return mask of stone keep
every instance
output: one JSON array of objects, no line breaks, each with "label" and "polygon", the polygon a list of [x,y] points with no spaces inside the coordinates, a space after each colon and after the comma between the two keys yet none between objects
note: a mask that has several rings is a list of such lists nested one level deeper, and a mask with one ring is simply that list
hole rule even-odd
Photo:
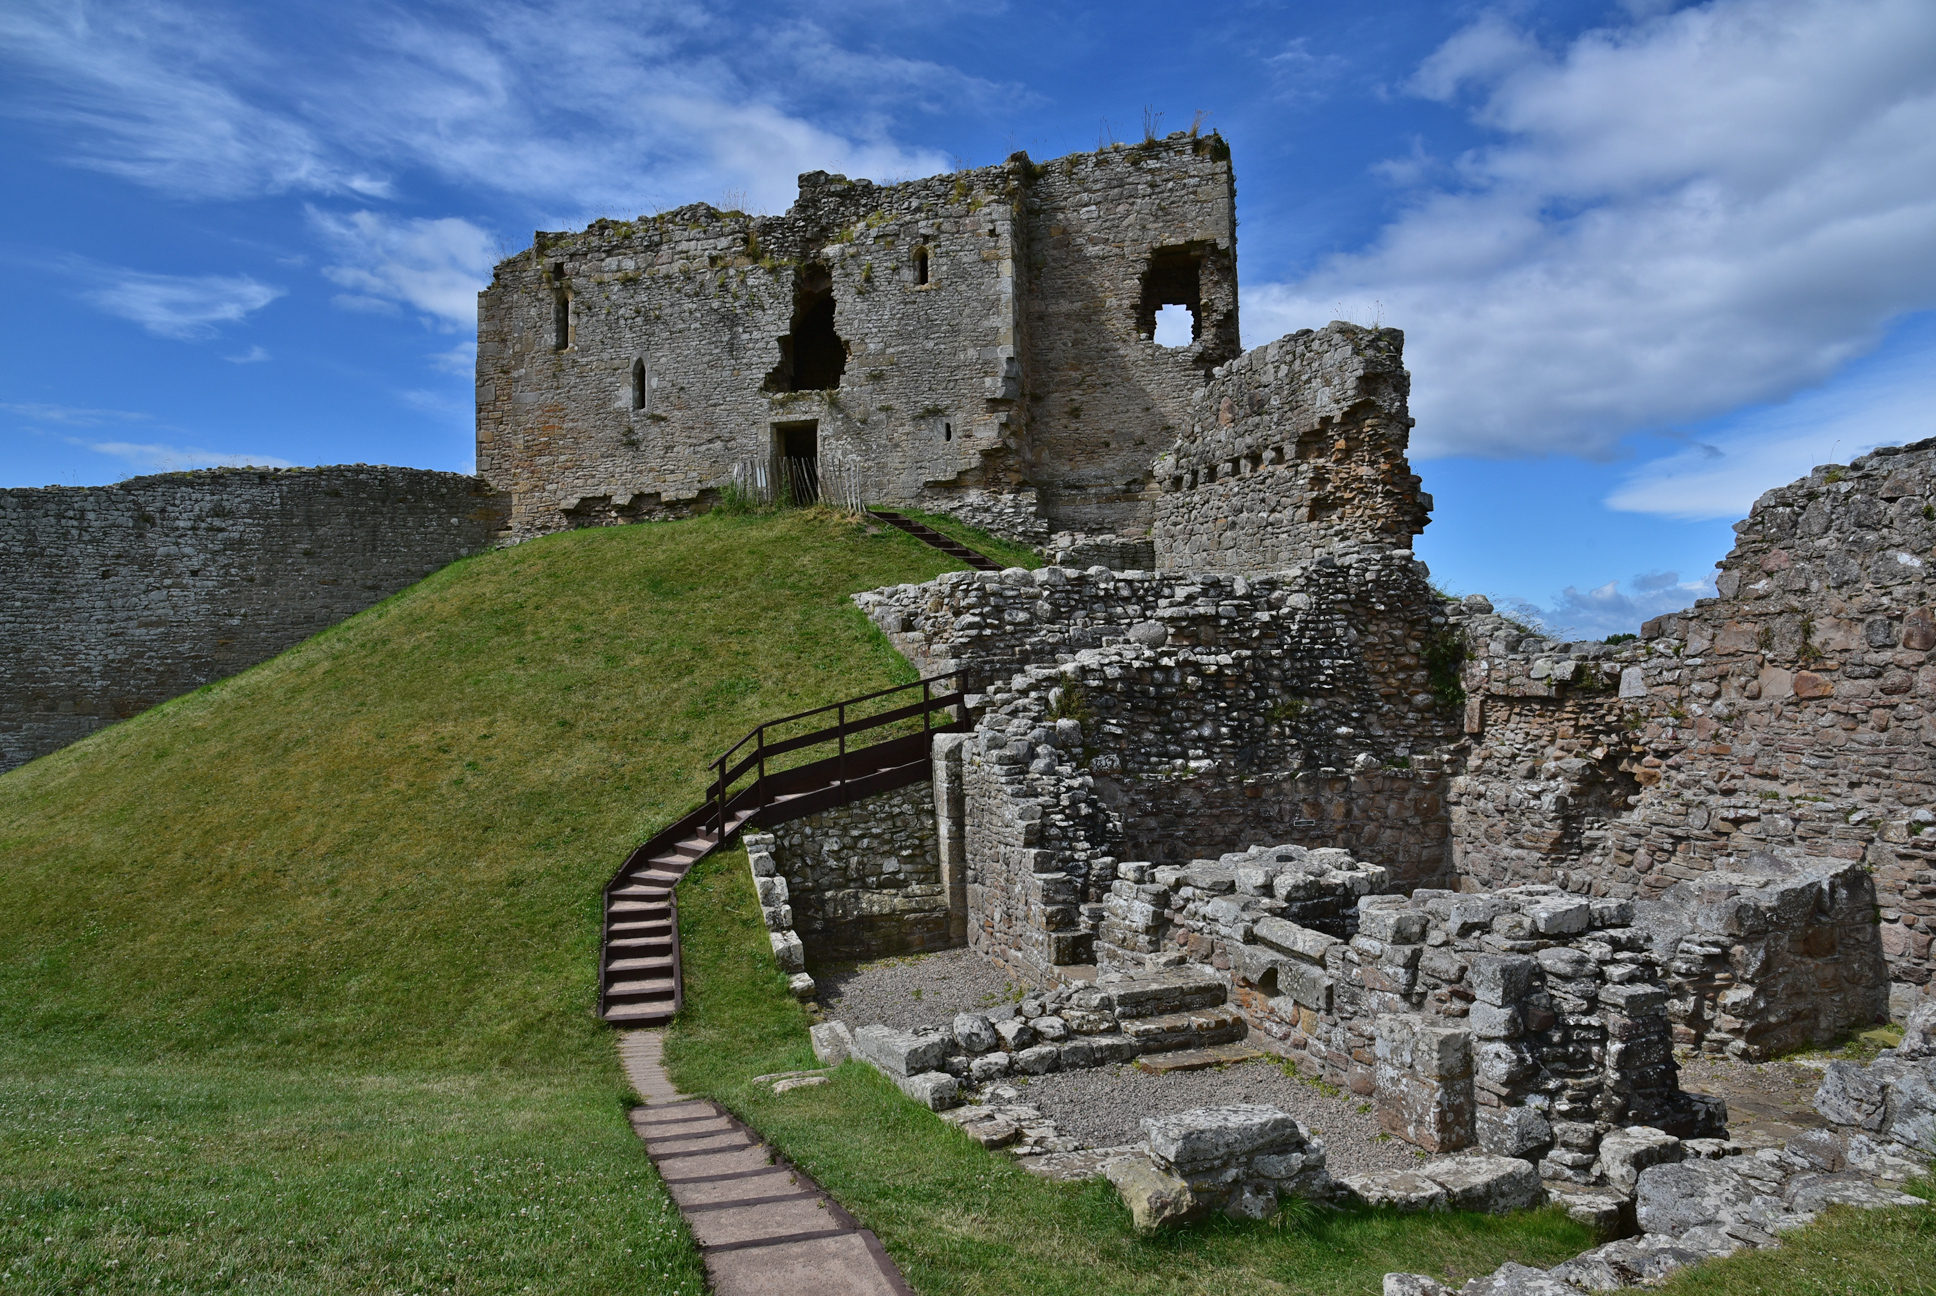
[{"label": "stone keep", "polygon": [[[888,186],[817,172],[801,176],[798,202],[782,217],[751,216],[698,204],[633,222],[599,221],[579,234],[536,233],[532,248],[501,263],[479,301],[478,472],[512,497],[517,534],[676,515],[709,506],[736,466],[800,454],[864,463],[872,502],[922,505],[1037,542],[1049,534],[1036,502],[1059,527],[1082,531],[1147,528],[1159,490],[1153,464],[1190,420],[1207,371],[1239,354],[1233,188],[1228,148],[1220,136],[1177,135],[1038,164],[1019,152],[1000,165]],[[1193,340],[1175,348],[1154,342],[1155,314],[1164,305],[1187,305],[1196,320]]]}]

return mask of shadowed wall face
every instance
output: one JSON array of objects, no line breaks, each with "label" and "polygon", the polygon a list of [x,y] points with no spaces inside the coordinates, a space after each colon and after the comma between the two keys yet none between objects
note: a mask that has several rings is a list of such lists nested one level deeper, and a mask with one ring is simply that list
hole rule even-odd
[{"label": "shadowed wall face", "polygon": [[361,465],[293,470],[223,469],[142,477],[108,487],[0,490],[0,769],[9,769],[202,684],[234,674],[387,597],[452,561],[489,546],[504,524],[504,502],[475,477],[413,469]]}]

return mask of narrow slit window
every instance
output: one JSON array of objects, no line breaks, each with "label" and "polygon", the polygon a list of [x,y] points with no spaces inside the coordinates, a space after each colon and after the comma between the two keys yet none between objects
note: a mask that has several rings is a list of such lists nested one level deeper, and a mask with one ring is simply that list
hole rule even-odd
[{"label": "narrow slit window", "polygon": [[951,422],[944,422],[944,441],[952,441],[952,427]]},{"label": "narrow slit window", "polygon": [[642,411],[647,408],[648,398],[648,387],[647,370],[642,358],[635,359],[631,372],[631,408],[635,411]]},{"label": "narrow slit window", "polygon": [[554,335],[554,349],[561,351],[568,349],[572,345],[571,328],[571,297],[568,289],[562,289],[554,292],[554,309],[553,313]]},{"label": "narrow slit window", "polygon": [[916,285],[927,285],[930,281],[930,270],[929,251],[924,246],[914,249],[913,257],[914,279]]}]

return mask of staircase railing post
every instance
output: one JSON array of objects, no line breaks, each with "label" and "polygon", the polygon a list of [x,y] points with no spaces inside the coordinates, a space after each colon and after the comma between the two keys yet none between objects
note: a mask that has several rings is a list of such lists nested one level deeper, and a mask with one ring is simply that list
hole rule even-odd
[{"label": "staircase railing post", "polygon": [[845,702],[839,704],[837,712],[838,759],[837,770],[838,783],[844,788],[846,781]]}]

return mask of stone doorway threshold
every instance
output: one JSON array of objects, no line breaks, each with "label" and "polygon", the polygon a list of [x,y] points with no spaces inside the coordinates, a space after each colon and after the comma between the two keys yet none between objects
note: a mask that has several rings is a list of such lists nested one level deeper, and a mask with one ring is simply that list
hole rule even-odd
[{"label": "stone doorway threshold", "polygon": [[635,1030],[619,1035],[619,1051],[628,1079],[646,1102],[631,1111],[631,1121],[700,1247],[713,1296],[914,1296],[911,1289],[880,1243],[804,1172],[789,1164],[718,1104],[684,1095],[673,1087],[662,1065],[662,1034],[656,1030]]},{"label": "stone doorway threshold", "polygon": [[1751,1149],[1778,1147],[1806,1130],[1827,1128],[1829,1123],[1813,1108],[1813,1098],[1824,1077],[1830,1057],[1814,1057],[1754,1063],[1703,1055],[1679,1057],[1681,1085],[1685,1091],[1722,1097],[1728,1105],[1728,1137]]}]

